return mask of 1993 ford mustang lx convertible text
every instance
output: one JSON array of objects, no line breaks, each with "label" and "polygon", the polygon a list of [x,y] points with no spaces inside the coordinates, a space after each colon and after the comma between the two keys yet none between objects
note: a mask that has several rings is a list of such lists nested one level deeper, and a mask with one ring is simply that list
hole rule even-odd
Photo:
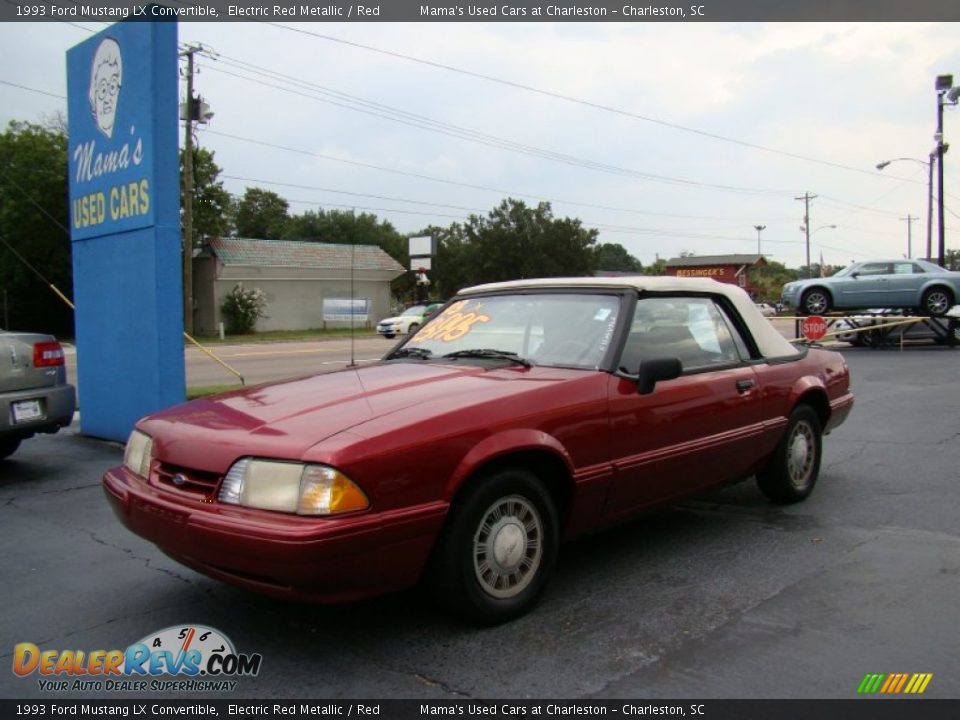
[{"label": "1993 ford mustang lx convertible text", "polygon": [[424,576],[440,600],[460,614],[481,622],[500,622],[528,610],[543,590],[561,540],[632,517],[642,510],[755,474],[761,490],[775,502],[801,501],[812,491],[820,468],[822,435],[841,424],[853,405],[847,365],[837,352],[793,347],[762,317],[743,290],[710,280],[664,278],[534,279],[465,289],[415,334],[374,365],[249,388],[167,409],[138,421],[127,445],[123,465],[106,472],[103,487],[121,521],[177,560],[217,579],[275,595],[324,602],[342,601],[413,586]]}]

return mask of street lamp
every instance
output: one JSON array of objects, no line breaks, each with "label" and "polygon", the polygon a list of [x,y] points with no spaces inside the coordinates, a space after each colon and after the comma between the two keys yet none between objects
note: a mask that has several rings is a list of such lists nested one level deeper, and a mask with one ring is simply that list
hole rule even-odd
[{"label": "street lamp", "polygon": [[826,225],[820,226],[811,231],[807,232],[807,225],[800,225],[800,231],[806,233],[806,251],[807,265],[806,267],[807,277],[810,277],[810,272],[811,270],[809,256],[810,258],[810,237],[814,235],[817,232],[823,229],[837,229],[837,224]]},{"label": "street lamp", "polygon": [[758,241],[757,250],[757,254],[760,255],[762,254],[761,249],[761,232],[767,227],[764,225],[754,225],[754,228],[757,232],[757,243]]},{"label": "street lamp", "polygon": [[929,160],[925,161],[920,159],[903,157],[882,161],[876,165],[876,169],[881,171],[893,162],[902,161],[907,161],[919,163],[928,168],[928,199],[927,228],[926,259],[932,258],[932,219],[933,197],[933,173],[937,158],[936,149],[929,154]]},{"label": "street lamp", "polygon": [[943,109],[945,105],[957,105],[960,94],[960,86],[953,88],[953,75],[941,75],[936,78],[935,87],[937,94],[937,131],[934,137],[938,161],[938,262],[940,266],[944,267],[945,245],[943,182],[943,156],[949,146],[944,142],[943,127]]}]

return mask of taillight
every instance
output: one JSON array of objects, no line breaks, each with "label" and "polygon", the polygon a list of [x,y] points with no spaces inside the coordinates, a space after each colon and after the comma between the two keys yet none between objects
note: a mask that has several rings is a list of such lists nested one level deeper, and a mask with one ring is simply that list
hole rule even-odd
[{"label": "taillight", "polygon": [[33,349],[33,363],[34,367],[40,367],[61,366],[65,364],[64,352],[59,342],[54,341],[52,342],[39,342],[34,344]]}]

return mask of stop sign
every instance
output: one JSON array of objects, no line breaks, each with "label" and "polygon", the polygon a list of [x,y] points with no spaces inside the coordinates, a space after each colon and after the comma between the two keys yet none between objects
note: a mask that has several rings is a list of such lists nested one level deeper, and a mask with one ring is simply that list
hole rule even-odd
[{"label": "stop sign", "polygon": [[822,339],[825,335],[827,331],[827,324],[825,319],[821,316],[808,316],[802,321],[801,328],[804,336],[809,340],[814,341]]}]

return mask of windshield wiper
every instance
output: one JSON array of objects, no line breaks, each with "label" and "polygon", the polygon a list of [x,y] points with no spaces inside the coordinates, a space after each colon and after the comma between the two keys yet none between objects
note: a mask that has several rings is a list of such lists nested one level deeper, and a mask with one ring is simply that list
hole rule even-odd
[{"label": "windshield wiper", "polygon": [[433,355],[432,351],[424,348],[414,347],[403,347],[391,352],[387,357],[388,360],[397,358],[408,357],[425,360],[430,359]]},{"label": "windshield wiper", "polygon": [[482,348],[476,349],[467,349],[454,352],[443,355],[442,358],[486,358],[501,359],[516,363],[525,367],[532,367],[532,363],[528,360],[519,356],[517,353],[501,350]]}]

